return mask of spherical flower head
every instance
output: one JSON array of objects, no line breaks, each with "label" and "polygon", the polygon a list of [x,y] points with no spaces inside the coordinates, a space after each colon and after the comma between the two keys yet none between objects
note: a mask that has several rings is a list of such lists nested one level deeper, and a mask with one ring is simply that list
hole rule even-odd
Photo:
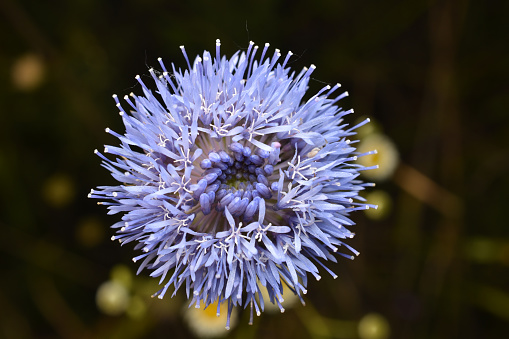
[{"label": "spherical flower head", "polygon": [[[189,67],[185,70],[177,69],[173,63],[170,72],[159,58],[162,71],[148,70],[157,89],[154,93],[140,77],[136,77],[143,90],[143,96],[132,95],[123,97],[130,108],[125,110],[115,94],[115,100],[126,129],[124,135],[105,129],[120,140],[120,146],[106,146],[104,150],[113,160],[96,151],[103,160],[102,164],[120,184],[116,186],[100,186],[89,194],[108,206],[109,214],[122,213],[122,221],[113,225],[117,232],[113,239],[125,244],[133,241],[142,253],[132,260],[141,262],[138,273],[145,268],[151,270],[151,276],[160,278],[161,289],[153,295],[162,298],[173,285],[173,295],[182,286],[195,307],[226,304],[228,321],[234,306],[250,306],[252,322],[253,311],[260,315],[266,302],[275,303],[283,312],[283,283],[301,299],[306,290],[308,273],[320,280],[318,265],[336,277],[322,261],[336,261],[335,253],[348,258],[359,254],[344,241],[353,237],[349,215],[353,211],[371,207],[358,194],[368,185],[357,179],[360,171],[366,168],[354,162],[359,155],[349,137],[354,135],[356,126],[350,128],[342,119],[353,110],[343,110],[335,104],[348,93],[329,98],[340,86],[326,86],[308,100],[303,100],[314,65],[297,73],[287,67],[291,52],[279,64],[280,52],[269,55],[267,43],[257,58],[258,47],[251,42],[246,52],[237,52],[229,59],[221,55],[218,39],[214,58],[208,51],[190,63],[184,48],[180,47]],[[268,300],[262,297],[260,288],[267,288]]]}]

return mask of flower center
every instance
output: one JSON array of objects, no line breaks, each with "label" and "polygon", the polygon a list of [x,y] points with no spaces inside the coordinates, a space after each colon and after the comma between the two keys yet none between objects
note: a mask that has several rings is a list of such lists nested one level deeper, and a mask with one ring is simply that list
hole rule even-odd
[{"label": "flower center", "polygon": [[200,166],[204,171],[199,182],[191,187],[195,201],[195,206],[199,204],[199,208],[204,215],[209,215],[214,207],[217,212],[225,213],[226,207],[232,216],[241,217],[246,223],[252,220],[259,207],[260,199],[270,199],[278,187],[278,183],[269,181],[279,157],[280,143],[273,142],[271,151],[260,149],[253,155],[251,149],[236,142],[229,145],[229,154],[223,150],[210,152],[207,157],[201,161]]}]

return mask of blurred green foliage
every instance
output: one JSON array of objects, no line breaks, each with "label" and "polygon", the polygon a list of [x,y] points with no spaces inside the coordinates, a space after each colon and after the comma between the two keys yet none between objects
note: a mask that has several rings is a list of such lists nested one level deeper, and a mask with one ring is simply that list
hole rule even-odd
[{"label": "blurred green foliage", "polygon": [[[354,216],[356,237],[350,243],[362,253],[355,261],[340,260],[333,268],[340,278],[326,277],[310,284],[305,307],[298,305],[281,314],[264,314],[248,327],[249,312],[241,312],[238,324],[228,336],[242,338],[503,338],[509,325],[509,229],[506,223],[509,161],[507,155],[509,132],[509,48],[507,43],[509,2],[460,0],[428,1],[261,0],[255,1],[108,1],[88,0],[66,1],[4,0],[0,2],[0,115],[0,225],[1,229],[0,338],[176,338],[193,336],[183,320],[184,294],[161,301],[150,298],[158,284],[145,273],[135,276],[132,247],[110,243],[108,226],[118,219],[85,197],[93,186],[114,183],[92,151],[116,140],[103,133],[105,126],[121,132],[122,125],[110,95],[141,91],[133,76],[148,74],[148,67],[157,67],[157,56],[184,68],[185,63],[178,46],[185,45],[190,56],[215,47],[215,39],[220,37],[225,54],[247,47],[249,40],[295,53],[291,66],[299,69],[312,63],[317,65],[310,91],[339,81],[352,96],[341,104],[354,108],[359,116],[371,116],[397,147],[402,161],[392,178],[376,187],[388,194],[390,210],[373,220],[360,213]],[[117,315],[102,313],[95,302],[98,288],[108,280],[125,289],[112,300],[125,302]]]}]

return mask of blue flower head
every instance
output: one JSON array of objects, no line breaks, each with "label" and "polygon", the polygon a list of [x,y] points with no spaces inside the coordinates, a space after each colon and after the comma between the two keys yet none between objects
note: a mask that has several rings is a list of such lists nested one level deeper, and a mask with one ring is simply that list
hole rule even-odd
[{"label": "blue flower head", "polygon": [[266,288],[271,302],[281,307],[283,283],[303,301],[309,273],[320,280],[318,266],[337,277],[322,261],[336,261],[335,253],[351,259],[358,253],[344,241],[353,237],[349,212],[372,207],[358,193],[369,185],[358,180],[359,171],[369,169],[354,162],[359,155],[351,138],[357,126],[350,127],[342,119],[354,110],[343,110],[335,104],[349,93],[329,98],[341,85],[326,86],[308,100],[303,100],[314,65],[295,74],[287,65],[292,53],[288,53],[280,64],[280,50],[269,56],[267,43],[257,58],[258,47],[251,42],[246,52],[237,52],[229,59],[221,55],[218,39],[214,57],[207,50],[191,64],[183,46],[182,51],[189,68],[183,71],[172,65],[170,72],[159,58],[162,71],[148,70],[157,89],[152,90],[136,75],[144,94],[125,96],[127,109],[114,97],[126,130],[123,136],[109,129],[105,130],[120,140],[120,146],[106,146],[103,153],[111,155],[111,159],[96,150],[104,166],[120,184],[113,186],[101,186],[90,192],[89,197],[102,200],[101,204],[108,206],[109,214],[122,213],[122,221],[112,225],[118,231],[113,238],[123,244],[133,242],[142,253],[132,259],[141,262],[138,273],[145,268],[151,270],[151,277],[159,277],[162,288],[153,295],[163,297],[173,284],[173,295],[180,287],[184,287],[192,306],[205,305],[227,303],[229,317],[234,306],[250,306],[252,319],[254,309],[259,316],[266,301],[261,295],[261,289]]}]

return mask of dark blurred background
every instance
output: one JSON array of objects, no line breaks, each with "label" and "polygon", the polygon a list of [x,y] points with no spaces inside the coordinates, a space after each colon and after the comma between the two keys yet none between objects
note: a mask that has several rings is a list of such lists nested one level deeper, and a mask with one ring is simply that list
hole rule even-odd
[{"label": "dark blurred background", "polygon": [[341,105],[357,110],[348,122],[370,116],[374,123],[361,131],[367,136],[381,135],[386,143],[374,146],[381,152],[376,161],[392,171],[374,178],[373,203],[380,203],[380,213],[354,215],[356,237],[349,243],[362,253],[355,261],[342,260],[329,266],[340,276],[335,281],[324,272],[322,281],[311,281],[305,307],[296,304],[283,314],[266,313],[247,326],[249,312],[240,312],[237,325],[226,335],[239,338],[503,338],[509,327],[509,244],[508,209],[509,83],[508,2],[455,0],[433,1],[386,0],[340,1],[175,1],[171,0],[129,1],[76,0],[72,1],[0,0],[0,228],[0,338],[168,338],[192,337],[194,332],[186,321],[184,292],[162,301],[149,298],[158,286],[145,271],[136,277],[132,247],[110,242],[110,227],[120,216],[107,216],[105,208],[86,198],[93,186],[115,184],[92,150],[117,141],[103,131],[107,126],[121,133],[122,125],[111,94],[142,93],[134,75],[147,75],[150,67],[158,68],[157,57],[181,67],[186,65],[178,47],[184,44],[190,56],[215,48],[215,39],[221,38],[223,54],[247,48],[249,41],[295,53],[291,66],[296,69],[317,64],[309,91],[315,92],[326,84],[339,82],[351,94]]}]

